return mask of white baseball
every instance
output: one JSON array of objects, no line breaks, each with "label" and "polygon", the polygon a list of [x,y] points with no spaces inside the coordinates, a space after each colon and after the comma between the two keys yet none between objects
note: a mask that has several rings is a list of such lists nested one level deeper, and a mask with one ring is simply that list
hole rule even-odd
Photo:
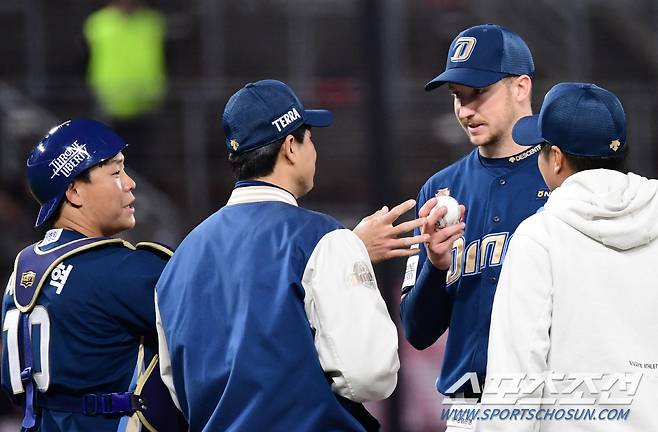
[{"label": "white baseball", "polygon": [[436,223],[437,227],[442,228],[459,223],[460,215],[459,204],[453,197],[445,195],[435,197],[437,198],[437,202],[431,211],[430,214],[434,212],[443,207],[446,207],[447,211],[445,215],[440,219]]}]

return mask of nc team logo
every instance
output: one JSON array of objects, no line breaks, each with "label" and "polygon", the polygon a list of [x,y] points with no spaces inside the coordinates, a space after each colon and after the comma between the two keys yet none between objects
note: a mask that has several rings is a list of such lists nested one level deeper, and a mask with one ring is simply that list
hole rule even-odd
[{"label": "nc team logo", "polygon": [[450,58],[451,62],[463,62],[468,60],[472,53],[476,44],[477,39],[473,37],[461,37],[456,40],[453,54]]},{"label": "nc team logo", "polygon": [[32,271],[28,271],[21,274],[21,278],[20,285],[24,287],[24,288],[28,288],[33,285],[34,282],[36,277],[36,273]]},{"label": "nc team logo", "polygon": [[541,189],[537,191],[537,197],[538,199],[545,198],[549,198],[550,196],[550,192],[549,190]]},{"label": "nc team logo", "polygon": [[52,161],[49,165],[53,167],[53,171],[51,177],[51,179],[61,174],[68,178],[77,166],[83,161],[91,157],[86,149],[86,144],[79,144],[77,139],[71,146],[67,147],[65,151]]}]

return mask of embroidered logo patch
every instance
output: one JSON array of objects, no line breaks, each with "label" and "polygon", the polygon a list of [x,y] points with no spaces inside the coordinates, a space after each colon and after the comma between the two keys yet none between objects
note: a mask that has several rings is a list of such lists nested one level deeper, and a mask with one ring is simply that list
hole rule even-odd
[{"label": "embroidered logo patch", "polygon": [[376,288],[376,282],[374,274],[370,270],[369,266],[364,262],[359,261],[354,264],[352,273],[350,276],[351,281],[353,285],[362,285],[368,288]]},{"label": "embroidered logo patch", "polygon": [[456,41],[453,54],[450,59],[453,62],[462,62],[466,61],[470,57],[477,42],[477,39],[473,37],[461,37]]},{"label": "embroidered logo patch", "polygon": [[536,198],[539,199],[548,199],[550,196],[550,191],[546,189],[541,189],[537,191]]},{"label": "embroidered logo patch", "polygon": [[541,145],[537,145],[515,156],[512,156],[508,159],[510,163],[513,163],[521,161],[533,155],[539,151],[541,150]]},{"label": "embroidered logo patch", "polygon": [[28,288],[34,284],[36,277],[36,273],[32,271],[28,271],[21,274],[21,278],[20,285],[24,287],[24,288]]}]

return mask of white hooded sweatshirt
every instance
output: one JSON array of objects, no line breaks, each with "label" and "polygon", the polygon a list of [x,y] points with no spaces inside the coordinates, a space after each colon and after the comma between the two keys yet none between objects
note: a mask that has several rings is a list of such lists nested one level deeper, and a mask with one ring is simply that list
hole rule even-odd
[{"label": "white hooded sweatshirt", "polygon": [[[580,172],[569,177],[551,195],[544,209],[521,223],[509,245],[493,305],[488,354],[487,382],[481,411],[488,408],[507,409],[519,409],[536,410],[518,413],[517,420],[479,420],[477,431],[616,431],[658,432],[658,233],[658,182],[633,174],[600,169]],[[527,400],[528,404],[513,403],[520,392],[520,396],[557,400]],[[497,392],[499,406],[486,405]],[[499,380],[516,372],[518,379]],[[500,399],[503,390],[508,395]]]}]

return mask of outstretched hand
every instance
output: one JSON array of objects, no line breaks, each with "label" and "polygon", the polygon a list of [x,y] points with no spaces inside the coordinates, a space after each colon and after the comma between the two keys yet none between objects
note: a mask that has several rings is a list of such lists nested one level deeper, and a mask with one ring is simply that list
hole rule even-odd
[{"label": "outstretched hand", "polygon": [[452,254],[451,254],[453,243],[464,234],[465,225],[462,221],[465,213],[465,207],[460,204],[460,223],[442,228],[437,227],[437,221],[443,217],[447,213],[447,208],[441,207],[434,212],[430,213],[436,202],[436,198],[432,198],[423,205],[419,211],[419,219],[424,219],[425,223],[420,228],[421,234],[425,235],[427,239],[423,241],[426,249],[428,258],[435,267],[442,270],[448,270],[452,261]]},{"label": "outstretched hand", "polygon": [[364,243],[368,251],[372,264],[398,257],[407,257],[419,253],[419,248],[409,248],[413,245],[429,241],[431,235],[425,234],[403,238],[403,234],[427,224],[427,217],[422,217],[393,226],[393,223],[403,214],[414,208],[416,200],[410,199],[389,210],[387,206],[366,217],[352,230]]}]

